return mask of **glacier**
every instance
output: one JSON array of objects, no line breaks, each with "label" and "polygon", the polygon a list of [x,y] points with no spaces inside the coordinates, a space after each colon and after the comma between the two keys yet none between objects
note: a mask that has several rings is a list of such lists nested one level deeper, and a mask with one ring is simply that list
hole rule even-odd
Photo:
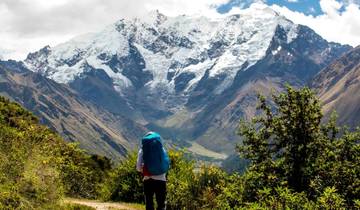
[{"label": "glacier", "polygon": [[120,59],[128,57],[132,47],[136,49],[144,61],[144,71],[152,74],[152,79],[144,84],[149,90],[155,91],[159,88],[167,90],[167,94],[176,94],[175,87],[175,80],[180,75],[186,73],[193,76],[184,88],[183,92],[184,96],[195,87],[208,70],[208,78],[224,77],[223,81],[215,90],[214,94],[220,94],[231,85],[238,71],[245,71],[264,57],[274,36],[277,27],[281,27],[287,32],[287,39],[289,43],[297,37],[297,25],[288,20],[270,8],[261,4],[254,4],[249,8],[239,11],[238,14],[225,15],[215,18],[182,15],[175,17],[168,17],[155,10],[144,18],[122,19],[108,26],[100,32],[82,35],[51,48],[48,46],[38,52],[29,54],[28,58],[23,62],[31,70],[42,74],[60,83],[69,83],[87,71],[86,66],[90,65],[94,69],[103,69],[112,80],[114,87],[120,94],[134,86],[133,82],[126,76],[120,66],[110,67],[109,63],[113,57]]}]

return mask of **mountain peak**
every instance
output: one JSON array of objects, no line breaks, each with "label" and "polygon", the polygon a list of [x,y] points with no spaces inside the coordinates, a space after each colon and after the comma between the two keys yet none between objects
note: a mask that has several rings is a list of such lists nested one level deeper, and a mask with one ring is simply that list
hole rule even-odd
[{"label": "mountain peak", "polygon": [[[87,66],[94,70],[101,69],[112,79],[114,88],[121,94],[133,88],[138,89],[143,87],[153,92],[164,89],[163,95],[177,95],[181,91],[185,96],[194,91],[204,76],[217,80],[219,77],[221,81],[213,91],[217,94],[221,93],[232,85],[238,72],[247,70],[266,56],[275,36],[288,44],[295,40],[298,35],[298,26],[277,13],[266,5],[259,3],[240,11],[236,14],[225,15],[218,19],[212,19],[202,16],[198,17],[183,15],[172,17],[166,16],[157,10],[151,11],[145,18],[123,19],[107,27],[103,31],[75,38],[66,43],[61,44],[51,49],[46,47],[35,53],[31,53],[25,61],[27,67],[61,83],[70,83],[90,69]],[[281,46],[274,46],[270,53],[276,54],[281,50]],[[279,27],[283,32],[276,34]],[[185,79],[182,83],[178,82]]]},{"label": "mountain peak", "polygon": [[162,23],[167,20],[167,16],[162,13],[158,10],[153,10],[151,11],[144,17],[140,19],[139,17],[139,20],[142,21],[150,23],[156,23],[154,24],[158,25]]},{"label": "mountain peak", "polygon": [[52,79],[62,83],[69,83],[85,71],[81,65],[85,62],[96,69],[103,69],[114,81],[119,90],[123,87],[135,86],[133,81],[126,76],[126,66],[115,64],[132,58],[135,53],[139,63],[143,63],[142,72],[149,72],[153,77],[153,81],[148,81],[147,85],[152,89],[159,87],[165,88],[171,92],[176,92],[176,77],[184,73],[196,76],[182,90],[192,90],[204,75],[209,67],[213,67],[209,72],[210,77],[224,75],[226,79],[216,92],[220,93],[231,85],[237,71],[244,70],[254,64],[265,55],[277,27],[280,23],[290,34],[293,39],[296,35],[296,26],[277,14],[270,8],[262,4],[254,4],[250,8],[240,11],[239,13],[217,19],[212,19],[205,17],[197,17],[182,15],[174,17],[168,17],[156,10],[152,11],[145,17],[131,20],[123,19],[97,33],[75,38],[68,42],[57,46],[52,49],[46,47],[35,53],[31,53],[25,61],[28,67],[34,71],[42,72]]},{"label": "mountain peak", "polygon": [[[66,83],[77,91],[84,98],[114,113],[119,113],[144,124],[149,123],[149,128],[159,128],[154,123],[158,123],[161,128],[172,128],[177,129],[190,139],[202,138],[203,133],[216,131],[216,136],[225,141],[235,137],[226,138],[228,134],[218,135],[221,130],[234,129],[240,116],[249,116],[255,112],[253,101],[259,86],[266,91],[272,88],[280,89],[285,82],[293,84],[303,84],[329,62],[349,48],[343,46],[330,44],[311,30],[295,24],[263,5],[254,5],[249,8],[230,15],[225,15],[217,19],[213,19],[203,16],[190,16],[182,15],[174,17],[166,16],[156,11],[147,17],[134,19],[122,19],[99,32],[76,38],[47,50],[45,49],[29,56],[25,63],[33,71],[39,72],[49,78],[61,83]],[[211,130],[214,126],[220,129]]]}]

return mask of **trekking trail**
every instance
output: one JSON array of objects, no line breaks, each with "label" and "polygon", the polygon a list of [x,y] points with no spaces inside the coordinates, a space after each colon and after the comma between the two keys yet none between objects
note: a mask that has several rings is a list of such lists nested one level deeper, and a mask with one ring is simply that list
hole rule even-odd
[{"label": "trekking trail", "polygon": [[142,209],[143,208],[138,208],[132,207],[128,205],[119,203],[103,202],[91,200],[75,199],[65,199],[64,201],[65,203],[78,204],[91,207],[96,209],[97,210],[138,210]]}]

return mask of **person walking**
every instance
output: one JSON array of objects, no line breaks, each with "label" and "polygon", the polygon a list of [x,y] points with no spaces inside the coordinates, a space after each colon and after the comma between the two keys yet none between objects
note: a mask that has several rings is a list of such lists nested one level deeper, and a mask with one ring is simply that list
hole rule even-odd
[{"label": "person walking", "polygon": [[166,210],[166,174],[169,169],[170,165],[170,161],[167,153],[162,143],[161,137],[158,133],[154,132],[148,132],[142,139],[142,144],[138,154],[137,163],[136,167],[137,171],[141,172],[143,176],[143,180],[145,199],[146,210],[154,210],[154,205],[153,198],[155,193],[157,206],[157,210]]}]

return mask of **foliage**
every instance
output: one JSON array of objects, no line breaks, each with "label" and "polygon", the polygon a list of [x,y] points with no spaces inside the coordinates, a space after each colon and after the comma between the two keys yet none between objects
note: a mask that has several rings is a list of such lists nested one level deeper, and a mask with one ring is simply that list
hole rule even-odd
[{"label": "foliage", "polygon": [[[167,195],[168,209],[328,209],[354,209],[359,207],[360,173],[359,163],[360,159],[360,131],[351,132],[346,130],[341,131],[336,125],[336,120],[334,116],[326,123],[322,123],[322,115],[319,102],[312,91],[307,88],[298,90],[288,87],[286,92],[272,98],[274,102],[271,106],[264,97],[259,96],[261,115],[257,116],[252,122],[240,122],[239,134],[243,137],[243,144],[238,149],[243,158],[249,159],[250,164],[245,172],[241,174],[236,173],[229,175],[216,166],[203,166],[196,168],[194,162],[188,161],[181,152],[170,151],[171,168],[168,174]],[[128,195],[140,195],[142,191],[139,179],[128,175],[134,173],[136,157],[133,153],[129,161],[122,164],[115,170],[125,171],[114,175],[119,186],[125,185],[138,192],[131,191]],[[118,191],[126,192],[126,187],[117,187]],[[134,202],[143,201],[140,196]],[[127,200],[123,198],[118,197],[119,200]]]},{"label": "foliage", "polygon": [[[225,173],[216,167],[203,165],[196,173],[194,162],[188,160],[184,157],[184,153],[180,151],[173,151],[169,151],[169,155],[171,162],[171,166],[167,176],[168,181],[167,188],[167,205],[169,209],[190,209],[209,208],[214,206],[216,204],[208,202],[210,200],[214,200],[220,192],[220,185],[224,179]],[[117,167],[113,169],[108,180],[104,184],[102,188],[102,198],[105,200],[120,201],[142,203],[144,202],[143,193],[142,177],[135,169],[137,154],[133,151]],[[218,189],[218,191],[213,191],[214,187]]]},{"label": "foliage", "polygon": [[129,152],[126,158],[115,168],[110,172],[107,180],[102,184],[101,188],[100,197],[104,200],[121,201],[139,203],[143,203],[143,197],[142,179],[140,173],[135,170],[137,155],[135,152]]},{"label": "foliage", "polygon": [[62,147],[60,151],[61,155],[59,159],[59,169],[61,173],[61,178],[63,182],[65,190],[67,196],[73,197],[90,198],[95,198],[99,196],[98,189],[108,175],[108,172],[111,168],[111,164],[108,158],[95,155],[89,155],[85,154],[83,150],[79,149],[76,144],[67,144],[66,147]]},{"label": "foliage", "polygon": [[[167,176],[167,209],[360,209],[360,130],[351,132],[346,129],[337,127],[335,114],[327,123],[323,123],[320,103],[311,90],[307,88],[296,90],[287,86],[287,91],[277,96],[273,96],[273,102],[268,102],[264,97],[259,96],[259,110],[261,114],[249,122],[240,122],[239,134],[243,137],[243,144],[237,147],[242,157],[250,161],[241,163],[249,166],[241,173],[228,174],[216,166],[203,165],[196,167],[194,162],[187,159],[182,151],[169,151],[171,166]],[[57,135],[48,129],[40,125],[34,116],[16,104],[0,97],[0,209],[62,209],[58,202],[63,195],[92,198],[99,197],[106,200],[143,203],[142,177],[135,169],[137,154],[132,152],[118,165],[112,169],[110,160],[104,157],[88,155],[75,144],[67,144]]]},{"label": "foliage", "polygon": [[100,166],[104,161],[99,161],[100,157],[92,157],[86,154],[75,145],[66,143],[56,134],[44,126],[39,125],[37,118],[17,104],[10,101],[0,96],[0,209],[54,209],[54,206],[58,206],[58,202],[62,196],[67,195],[93,197],[96,195],[95,185],[102,181],[101,177],[105,177],[105,172],[108,167],[102,168]]},{"label": "foliage", "polygon": [[287,93],[283,93],[278,96],[274,96],[274,101],[277,106],[275,114],[273,112],[264,97],[260,97],[260,103],[259,108],[263,110],[264,115],[254,119],[251,125],[244,123],[241,124],[240,133],[244,137],[244,146],[240,146],[239,149],[244,156],[252,161],[252,165],[251,170],[262,173],[266,175],[278,175],[272,177],[263,186],[279,185],[281,181],[286,181],[291,188],[298,192],[300,192],[308,188],[312,174],[311,173],[311,166],[315,161],[322,149],[322,145],[323,138],[320,125],[322,115],[319,102],[314,96],[310,89],[305,88],[301,91],[297,91],[289,87]]},{"label": "foliage", "polygon": [[[243,137],[243,144],[237,147],[242,157],[250,161],[248,168],[241,175],[236,173],[229,175],[217,167],[204,165],[199,168],[195,168],[194,162],[186,160],[182,152],[170,151],[171,168],[168,174],[167,191],[168,189],[167,202],[169,209],[325,209],[354,209],[359,207],[360,185],[360,131],[351,132],[346,130],[341,131],[336,125],[336,119],[334,115],[327,123],[322,123],[322,116],[320,104],[312,91],[307,88],[296,90],[288,86],[286,92],[274,97],[272,105],[263,97],[259,95],[259,109],[261,114],[249,122],[240,122],[239,134]],[[129,158],[116,169],[117,173],[113,173],[113,184],[117,185],[115,192],[127,192],[126,196],[117,196],[118,200],[129,201],[130,195],[136,195],[136,202],[142,202],[141,182],[135,171],[136,154],[131,154]]]},{"label": "foliage", "polygon": [[345,204],[345,200],[335,191],[337,191],[335,187],[326,187],[322,195],[319,197],[318,198],[318,208],[321,209],[327,210],[336,209],[347,209]]},{"label": "foliage", "polygon": [[225,176],[225,177],[224,181],[220,184],[220,192],[215,199],[217,209],[235,209],[235,208],[243,205],[244,201],[245,194],[243,193],[245,192],[244,187],[244,181],[240,175],[236,173],[233,173],[235,174]]},{"label": "foliage", "polygon": [[[259,97],[260,102],[259,109],[263,112],[250,123],[242,122],[240,125],[239,134],[244,137],[243,145],[237,147],[243,157],[248,159],[252,162],[244,176],[246,200],[253,202],[258,201],[267,191],[278,199],[282,199],[282,194],[277,193],[280,189],[295,198],[295,203],[305,208],[305,204],[315,208],[311,203],[315,203],[319,209],[340,209],[344,207],[352,208],[356,199],[359,199],[360,191],[360,164],[360,131],[350,132],[346,130],[342,133],[338,132],[342,130],[336,126],[336,119],[334,115],[327,124],[322,123],[322,116],[320,102],[309,88],[296,90],[288,86],[286,92],[277,96],[273,96],[274,106],[270,106],[264,97]],[[292,209],[293,204],[286,204],[286,207]],[[273,206],[271,202],[264,206]],[[260,199],[261,206],[265,203]],[[308,200],[301,205],[301,201]]]}]

